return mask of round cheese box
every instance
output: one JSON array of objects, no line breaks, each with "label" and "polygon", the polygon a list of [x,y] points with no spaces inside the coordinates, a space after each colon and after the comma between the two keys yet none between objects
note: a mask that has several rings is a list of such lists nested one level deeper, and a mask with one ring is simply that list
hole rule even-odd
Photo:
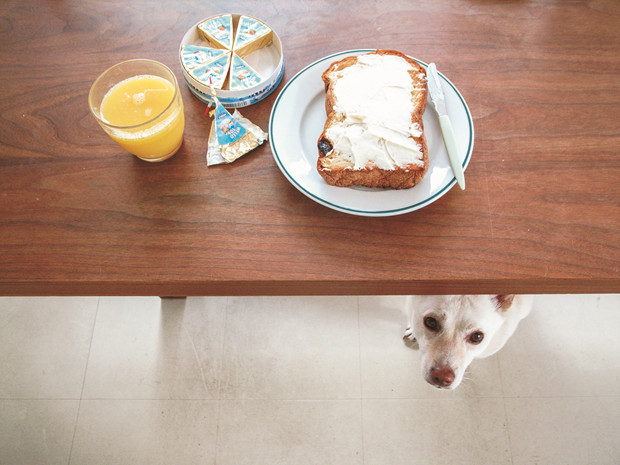
[{"label": "round cheese box", "polygon": [[227,108],[241,108],[258,102],[271,93],[279,85],[284,73],[284,63],[281,42],[277,34],[262,21],[245,15],[235,14],[222,14],[203,19],[190,28],[184,36],[179,49],[179,57],[184,78],[189,88],[196,97],[208,104],[213,105],[211,88],[215,91],[219,101]]}]

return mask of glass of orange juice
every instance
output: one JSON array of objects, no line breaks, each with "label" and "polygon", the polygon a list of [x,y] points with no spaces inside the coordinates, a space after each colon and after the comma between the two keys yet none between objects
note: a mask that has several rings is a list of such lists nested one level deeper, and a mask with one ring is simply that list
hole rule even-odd
[{"label": "glass of orange juice", "polygon": [[169,158],[177,152],[183,141],[184,120],[183,105],[179,86],[175,76],[169,68],[158,62],[145,59],[136,59],[120,63],[106,70],[92,85],[89,95],[89,106],[92,114],[109,136],[127,151],[145,161],[156,162]]}]

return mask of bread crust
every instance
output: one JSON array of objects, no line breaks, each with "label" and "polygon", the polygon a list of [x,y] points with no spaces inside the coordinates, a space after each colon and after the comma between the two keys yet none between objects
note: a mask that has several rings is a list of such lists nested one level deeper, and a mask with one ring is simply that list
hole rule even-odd
[{"label": "bread crust", "polygon": [[411,188],[421,181],[429,169],[428,148],[424,132],[422,117],[426,107],[427,97],[426,70],[414,60],[397,51],[391,50],[378,50],[370,54],[385,55],[391,55],[401,57],[414,68],[409,71],[414,87],[412,94],[412,123],[418,123],[422,133],[420,137],[410,137],[420,146],[423,156],[423,165],[414,164],[389,170],[382,169],[375,166],[355,169],[352,161],[345,159],[333,149],[334,144],[326,135],[327,130],[335,124],[344,121],[347,115],[334,111],[336,100],[333,90],[334,84],[337,78],[334,73],[357,63],[357,56],[350,56],[331,64],[322,75],[326,90],[325,105],[327,117],[324,129],[318,140],[318,146],[319,156],[317,162],[317,170],[328,184],[339,187],[349,187],[355,185],[369,187],[377,187],[399,189]]}]

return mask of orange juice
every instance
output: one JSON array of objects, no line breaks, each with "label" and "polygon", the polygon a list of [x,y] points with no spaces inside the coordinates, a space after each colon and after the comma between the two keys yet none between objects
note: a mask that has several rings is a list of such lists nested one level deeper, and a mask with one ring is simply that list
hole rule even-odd
[{"label": "orange juice", "polygon": [[101,119],[111,126],[109,134],[120,146],[140,158],[153,161],[163,159],[173,155],[182,143],[184,125],[183,104],[177,89],[175,85],[162,77],[151,75],[138,75],[124,80],[115,85],[106,93],[101,103]]}]

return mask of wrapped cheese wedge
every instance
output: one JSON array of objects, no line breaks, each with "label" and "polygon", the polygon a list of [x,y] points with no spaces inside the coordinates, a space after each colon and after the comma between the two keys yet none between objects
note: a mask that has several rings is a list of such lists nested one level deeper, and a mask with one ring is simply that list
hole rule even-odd
[{"label": "wrapped cheese wedge", "polygon": [[198,25],[198,30],[201,37],[214,47],[224,49],[231,50],[233,47],[233,24],[232,15],[227,14],[211,18],[203,22]]},{"label": "wrapped cheese wedge", "polygon": [[230,54],[226,53],[220,57],[207,63],[193,69],[189,70],[190,75],[200,82],[215,89],[221,89],[225,82],[230,65]]},{"label": "wrapped cheese wedge", "polygon": [[260,83],[264,79],[244,61],[233,52],[231,67],[230,65],[230,71],[229,90],[239,90],[252,87]]},{"label": "wrapped cheese wedge", "polygon": [[234,42],[233,51],[242,58],[261,48],[265,47],[272,43],[273,39],[273,34],[271,28],[260,21],[246,16],[240,16],[237,28]]},{"label": "wrapped cheese wedge", "polygon": [[237,109],[232,116],[221,104],[217,98],[214,91],[211,92],[216,105],[215,109],[209,113],[214,116],[208,143],[207,164],[211,165],[225,163],[231,163],[263,143],[267,138],[267,134],[263,132],[260,128],[241,116]]},{"label": "wrapped cheese wedge", "polygon": [[227,50],[221,49],[217,49],[187,44],[189,45],[183,45],[181,51],[181,57],[183,66],[190,70],[204,64],[208,63],[221,56],[227,53]]}]

